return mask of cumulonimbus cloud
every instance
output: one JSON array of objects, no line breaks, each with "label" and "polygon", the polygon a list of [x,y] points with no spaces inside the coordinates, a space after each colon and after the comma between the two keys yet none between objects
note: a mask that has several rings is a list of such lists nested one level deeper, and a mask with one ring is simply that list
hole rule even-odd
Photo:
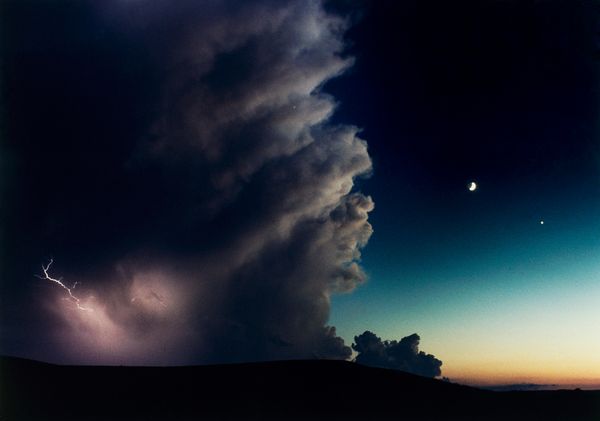
[{"label": "cumulonimbus cloud", "polygon": [[[96,308],[96,312],[79,313],[65,302],[51,301],[48,305],[66,321],[57,330],[58,342],[73,361],[174,363],[236,361],[287,358],[348,358],[352,352],[328,322],[331,294],[349,292],[366,279],[359,265],[360,251],[373,232],[367,216],[374,206],[371,198],[353,190],[355,178],[371,172],[371,159],[356,127],[329,123],[337,103],[322,90],[324,83],[348,69],[354,61],[344,55],[345,18],[327,13],[320,1],[186,2],[116,2],[95,4],[98,13],[149,52],[151,64],[161,86],[153,120],[114,171],[129,182],[131,194],[114,194],[109,190],[98,193],[120,217],[125,241],[114,238],[114,252],[86,258],[95,269],[79,286],[81,301]],[[56,270],[68,268],[70,256],[51,249],[51,242],[47,243],[57,262]],[[80,233],[66,221],[60,235],[76,238]],[[94,210],[70,208],[69,213]]]}]

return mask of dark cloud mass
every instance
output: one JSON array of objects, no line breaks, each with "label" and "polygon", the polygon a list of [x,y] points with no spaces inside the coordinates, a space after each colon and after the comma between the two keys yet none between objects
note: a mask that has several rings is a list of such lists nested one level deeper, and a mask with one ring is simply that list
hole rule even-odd
[{"label": "dark cloud mass", "polygon": [[[303,358],[349,358],[351,350],[328,324],[331,294],[351,291],[366,278],[358,263],[372,230],[366,216],[374,208],[371,198],[353,190],[354,179],[372,170],[366,143],[357,136],[357,127],[327,123],[336,106],[334,99],[321,91],[325,82],[350,68],[353,59],[344,56],[346,19],[325,12],[319,1],[224,1],[176,2],[114,1],[90,3],[70,2],[41,7],[35,25],[48,30],[48,39],[33,39],[24,28],[8,28],[15,33],[5,52],[10,64],[4,75],[13,90],[5,95],[13,107],[6,148],[19,162],[11,174],[17,187],[12,191],[13,207],[6,211],[12,222],[8,237],[28,236],[28,243],[2,255],[11,264],[3,269],[13,280],[2,286],[15,300],[3,310],[3,352],[74,362],[177,363]],[[76,294],[96,311],[83,313],[65,301],[61,290],[32,276],[49,256],[55,258],[51,273],[78,284]],[[34,316],[17,318],[10,305],[24,305]],[[12,5],[11,13],[29,15]]]},{"label": "dark cloud mass", "polygon": [[403,338],[399,341],[394,340],[390,341],[387,340],[383,341],[372,332],[366,331],[360,335],[355,337],[352,347],[358,354],[356,358],[356,362],[366,365],[400,370],[428,377],[436,377],[441,375],[441,369],[442,361],[437,359],[432,355],[418,350],[420,338],[418,334],[413,334]]}]

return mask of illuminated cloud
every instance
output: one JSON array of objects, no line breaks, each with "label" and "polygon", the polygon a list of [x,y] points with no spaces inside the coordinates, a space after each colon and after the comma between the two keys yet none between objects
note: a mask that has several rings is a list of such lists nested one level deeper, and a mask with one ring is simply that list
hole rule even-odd
[{"label": "illuminated cloud", "polygon": [[[94,14],[124,42],[134,43],[136,54],[144,54],[146,69],[159,91],[144,117],[145,128],[127,137],[122,134],[123,125],[139,111],[122,106],[118,85],[106,96],[96,96],[108,117],[117,107],[116,124],[106,117],[102,141],[87,140],[88,154],[105,157],[103,171],[83,167],[76,176],[85,189],[70,190],[71,184],[52,183],[56,195],[79,198],[66,204],[49,200],[42,219],[60,228],[40,242],[46,253],[52,253],[59,264],[54,273],[82,284],[81,303],[94,309],[90,314],[78,314],[70,303],[45,287],[37,294],[56,317],[45,324],[57,348],[47,351],[46,358],[79,362],[108,363],[198,363],[289,358],[349,358],[351,351],[328,322],[331,294],[349,292],[366,279],[359,265],[360,251],[373,232],[367,218],[374,205],[371,198],[354,190],[354,178],[370,174],[371,160],[356,127],[329,123],[336,104],[333,98],[321,91],[325,82],[347,70],[354,61],[343,54],[346,19],[326,13],[319,1],[193,2],[119,2],[93,3]],[[78,143],[58,140],[54,148],[68,154]],[[118,57],[102,67],[127,74]]]}]

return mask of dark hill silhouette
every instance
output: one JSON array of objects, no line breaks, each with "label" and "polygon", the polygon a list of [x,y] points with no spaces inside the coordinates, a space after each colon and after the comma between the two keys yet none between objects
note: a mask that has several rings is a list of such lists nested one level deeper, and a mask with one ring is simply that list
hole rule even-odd
[{"label": "dark hill silhouette", "polygon": [[461,420],[600,420],[600,391],[492,392],[391,370],[368,367],[341,361],[287,361],[209,366],[169,367],[130,367],[62,366],[9,357],[0,358],[0,421],[48,420],[259,420],[266,419],[289,420],[375,420],[380,419]]}]

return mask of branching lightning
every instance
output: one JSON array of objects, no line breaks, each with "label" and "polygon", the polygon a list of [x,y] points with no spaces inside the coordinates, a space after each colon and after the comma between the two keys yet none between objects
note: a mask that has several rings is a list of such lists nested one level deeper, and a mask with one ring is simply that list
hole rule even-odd
[{"label": "branching lightning", "polygon": [[67,287],[62,281],[62,278],[58,279],[51,277],[48,272],[50,268],[53,263],[53,259],[51,259],[46,266],[42,265],[43,275],[44,276],[36,275],[39,279],[48,280],[57,284],[65,290],[67,291],[70,300],[75,303],[78,309],[84,311],[93,311],[93,309],[87,307],[81,306],[81,300],[71,292],[76,286],[79,283],[77,282],[74,283],[72,288]]}]

